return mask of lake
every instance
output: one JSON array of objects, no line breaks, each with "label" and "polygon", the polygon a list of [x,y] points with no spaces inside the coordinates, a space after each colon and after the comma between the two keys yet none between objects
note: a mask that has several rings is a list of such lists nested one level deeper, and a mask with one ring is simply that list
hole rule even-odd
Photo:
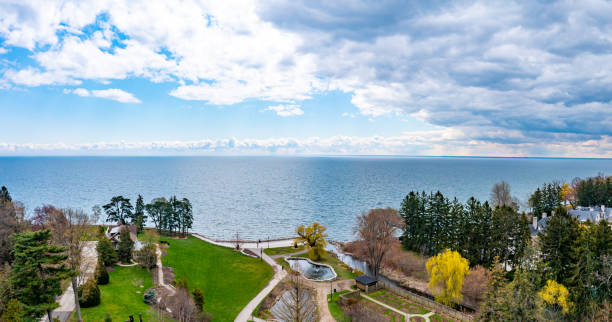
[{"label": "lake", "polygon": [[495,182],[505,180],[510,183],[514,195],[525,203],[530,193],[542,183],[557,180],[568,182],[575,177],[583,177],[612,172],[612,159],[581,159],[409,157],[244,157],[0,157],[0,185],[7,186],[13,198],[24,203],[29,213],[36,207],[46,203],[60,207],[77,207],[89,211],[92,206],[105,204],[114,195],[124,195],[134,201],[139,193],[147,202],[156,197],[174,195],[191,199],[195,220],[193,231],[215,238],[228,239],[238,233],[245,239],[261,239],[291,236],[298,225],[317,221],[327,226],[330,239],[345,241],[351,239],[355,218],[362,212],[375,207],[399,207],[404,196],[411,190],[440,191],[447,197],[455,196],[463,202],[473,195],[482,200],[488,199],[490,189]]}]

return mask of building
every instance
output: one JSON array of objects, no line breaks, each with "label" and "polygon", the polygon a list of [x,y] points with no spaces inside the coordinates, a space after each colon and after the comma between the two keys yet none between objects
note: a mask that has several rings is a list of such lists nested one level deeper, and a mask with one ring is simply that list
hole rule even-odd
[{"label": "building", "polygon": [[[570,215],[577,218],[580,223],[585,223],[586,221],[590,221],[594,223],[597,223],[602,220],[605,220],[612,223],[612,208],[607,208],[603,205],[599,207],[576,207],[576,209],[571,209],[568,211]],[[547,223],[552,216],[547,216],[547,213],[542,213],[542,218],[538,220],[536,216],[532,218],[532,224],[530,227],[531,235],[534,236],[543,231]],[[551,214],[554,215],[554,210]]]},{"label": "building", "polygon": [[367,293],[377,290],[379,288],[377,282],[377,280],[369,276],[365,275],[362,275],[355,278],[356,284],[357,287],[363,291]]},{"label": "building", "polygon": [[114,248],[116,249],[119,243],[120,239],[120,233],[123,228],[127,228],[129,232],[130,238],[134,243],[134,250],[139,250],[142,248],[142,244],[138,241],[137,236],[137,227],[134,225],[116,225],[114,226],[109,226],[106,232],[106,236],[112,243]]}]

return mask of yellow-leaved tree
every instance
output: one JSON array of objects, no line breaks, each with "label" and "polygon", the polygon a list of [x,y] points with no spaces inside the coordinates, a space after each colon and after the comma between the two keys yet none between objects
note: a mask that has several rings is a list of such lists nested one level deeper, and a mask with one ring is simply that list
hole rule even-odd
[{"label": "yellow-leaved tree", "polygon": [[458,252],[447,249],[428,260],[426,264],[426,269],[431,277],[429,282],[428,287],[435,295],[435,300],[446,305],[450,306],[453,302],[460,303],[462,299],[461,291],[464,278],[469,272],[469,264],[468,260],[462,257]]},{"label": "yellow-leaved tree", "polygon": [[303,243],[309,248],[308,254],[311,260],[319,260],[325,253],[325,249],[326,243],[325,239],[328,235],[325,233],[326,227],[322,225],[315,221],[312,225],[308,226],[300,225],[296,230],[298,237],[294,240],[294,244]]},{"label": "yellow-leaved tree", "polygon": [[569,292],[565,286],[552,280],[548,280],[546,284],[538,294],[539,296],[544,302],[553,307],[560,307],[563,313],[568,313],[571,308],[573,303],[569,301]]}]

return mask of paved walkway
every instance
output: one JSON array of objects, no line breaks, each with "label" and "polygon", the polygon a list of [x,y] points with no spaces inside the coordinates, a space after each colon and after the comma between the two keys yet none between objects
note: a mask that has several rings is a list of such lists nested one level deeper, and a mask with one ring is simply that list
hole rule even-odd
[{"label": "paved walkway", "polygon": [[[94,274],[97,263],[97,253],[96,249],[97,241],[87,241],[84,247],[81,258],[81,273],[76,283],[80,285],[84,283]],[[75,309],[75,300],[72,285],[69,285],[62,295],[58,299],[60,306],[52,311],[52,317],[57,318],[61,321],[64,322],[70,319],[72,313]],[[48,322],[47,314],[39,321],[44,322]]]},{"label": "paved walkway", "polygon": [[[240,243],[241,248],[251,249],[262,248],[274,248],[292,246],[293,244],[294,238],[287,238],[289,239],[276,240],[268,242],[267,240],[262,240],[261,243],[253,242],[248,242]],[[193,236],[212,244],[225,247],[234,248],[236,244],[235,242],[223,241],[216,241],[204,236],[197,233],[192,233]]]},{"label": "paved walkway", "polygon": [[164,280],[163,267],[161,257],[162,259],[162,253],[158,243],[157,245],[156,243],[156,255],[157,259],[156,264],[156,268],[158,273],[157,275],[158,279],[157,284],[163,287],[169,291],[172,296],[175,292],[175,288],[170,285],[166,284]]},{"label": "paved walkway", "polygon": [[430,316],[435,314],[435,312],[431,312],[424,314],[411,314],[407,313],[388,305],[373,298],[362,293],[361,292],[361,296],[366,299],[367,299],[372,302],[384,307],[404,316],[406,321],[409,321],[411,317],[419,317],[424,318],[426,322],[430,322]]}]

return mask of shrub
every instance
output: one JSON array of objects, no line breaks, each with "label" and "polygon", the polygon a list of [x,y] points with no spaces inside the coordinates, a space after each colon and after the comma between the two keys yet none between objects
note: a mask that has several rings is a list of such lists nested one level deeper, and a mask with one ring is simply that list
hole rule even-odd
[{"label": "shrub", "polygon": [[467,297],[475,301],[481,301],[487,288],[489,277],[489,272],[483,267],[478,265],[471,269],[469,273],[465,278],[462,288],[461,292]]},{"label": "shrub", "polygon": [[155,303],[156,301],[156,294],[154,289],[149,289],[144,295],[144,303],[151,305]]},{"label": "shrub", "polygon": [[78,288],[78,292],[79,302],[80,306],[84,308],[97,306],[100,302],[100,291],[98,286],[93,278],[90,278],[86,283],[82,285]]},{"label": "shrub", "polygon": [[0,321],[13,322],[17,322],[22,321],[22,318],[24,314],[23,310],[21,306],[21,305],[17,299],[11,299],[8,303],[6,307],[4,308],[4,312],[0,318]]},{"label": "shrub", "polygon": [[135,259],[142,268],[150,269],[156,266],[157,257],[156,254],[156,248],[154,244],[148,243],[139,250],[135,252]]},{"label": "shrub", "polygon": [[119,241],[117,253],[119,260],[124,263],[130,263],[132,259],[132,254],[134,243],[130,238],[130,234],[128,229],[124,227],[121,231],[119,237]]},{"label": "shrub", "polygon": [[117,262],[117,254],[112,245],[109,239],[104,238],[98,242],[96,249],[98,253],[99,258],[105,266],[111,266]]},{"label": "shrub", "polygon": [[106,313],[105,317],[104,322],[112,322],[112,319],[109,313]]},{"label": "shrub", "polygon": [[107,271],[105,266],[103,265],[102,261],[98,261],[98,263],[96,267],[95,274],[94,276],[98,285],[105,285],[109,283],[109,275]]},{"label": "shrub", "polygon": [[194,301],[196,305],[199,310],[203,310],[203,309],[205,302],[204,292],[199,288],[196,286],[193,291],[192,293]]}]

